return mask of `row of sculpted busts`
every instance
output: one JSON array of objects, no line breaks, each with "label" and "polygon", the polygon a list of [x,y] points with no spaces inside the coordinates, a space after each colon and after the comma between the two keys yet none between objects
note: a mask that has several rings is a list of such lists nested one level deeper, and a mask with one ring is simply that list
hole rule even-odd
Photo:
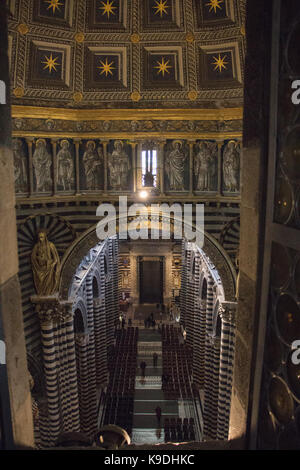
[{"label": "row of sculpted busts", "polygon": [[[201,141],[194,146],[193,163],[194,190],[204,192],[217,190],[218,168],[218,147],[217,143],[209,141]],[[182,191],[186,189],[186,181],[189,170],[188,165],[188,159],[189,151],[188,146],[182,141],[176,140],[166,146],[165,153],[165,170],[168,189],[172,191]],[[231,140],[223,148],[222,168],[223,180],[223,189],[228,192],[239,192],[240,170],[240,145],[235,141]]]},{"label": "row of sculpted busts", "polygon": [[[240,170],[240,144],[232,140],[224,145],[222,151],[222,163],[219,162],[217,142],[199,141],[193,147],[193,190],[201,192],[218,191],[218,169],[221,164],[222,170],[223,191],[231,193],[239,192]],[[166,144],[164,152],[164,161],[166,189],[174,192],[187,190],[189,185],[189,174],[190,148],[186,141],[174,140]],[[104,189],[104,177],[105,167],[103,145],[94,140],[89,140],[80,144],[79,153],[80,159],[79,170],[80,190],[96,191]],[[107,185],[109,190],[122,191],[130,190],[132,167],[129,145],[120,140],[113,140],[107,146]],[[34,191],[41,193],[51,191],[53,183],[52,167],[53,163],[51,145],[45,138],[39,138],[33,147],[32,160],[33,175],[35,186]],[[75,168],[74,145],[69,139],[63,139],[57,142],[56,159],[56,183],[58,191],[75,191]],[[16,193],[23,193],[28,191],[28,155],[24,150],[23,140],[15,138],[12,145],[14,156]]]}]

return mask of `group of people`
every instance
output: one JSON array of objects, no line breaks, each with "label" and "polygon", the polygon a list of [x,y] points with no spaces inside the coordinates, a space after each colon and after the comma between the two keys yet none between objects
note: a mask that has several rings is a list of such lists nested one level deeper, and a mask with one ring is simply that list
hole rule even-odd
[{"label": "group of people", "polygon": [[[124,314],[120,313],[119,318],[119,319],[115,321],[115,328],[124,329],[126,325],[126,318]],[[132,325],[132,320],[130,317],[128,320],[128,327],[131,327]]]},{"label": "group of people", "polygon": [[151,326],[154,330],[156,325],[156,320],[155,322],[153,311],[146,319],[145,317],[144,324],[145,328],[150,328]]},{"label": "group of people", "polygon": [[[143,360],[140,364],[141,374],[142,372],[142,377],[145,377],[145,373],[147,365],[147,363]],[[155,367],[156,369],[158,362],[158,355],[155,351],[153,354],[153,367]]]}]

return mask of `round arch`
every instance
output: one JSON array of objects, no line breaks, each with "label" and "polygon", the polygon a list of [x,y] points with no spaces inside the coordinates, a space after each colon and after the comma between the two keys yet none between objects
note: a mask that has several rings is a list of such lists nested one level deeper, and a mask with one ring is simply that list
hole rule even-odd
[{"label": "round arch", "polygon": [[[61,263],[61,268],[59,288],[59,295],[61,299],[67,299],[71,282],[78,266],[91,249],[100,243],[100,241],[97,236],[96,229],[97,225],[94,225],[85,232],[73,242],[65,253]],[[235,301],[236,285],[236,272],[234,267],[230,258],[221,245],[208,233],[204,231],[204,243],[202,249],[217,269],[222,281],[226,301]],[[170,217],[171,232],[174,232],[172,222],[172,218]],[[117,214],[117,222],[119,218]],[[117,230],[118,232],[118,223]]]}]

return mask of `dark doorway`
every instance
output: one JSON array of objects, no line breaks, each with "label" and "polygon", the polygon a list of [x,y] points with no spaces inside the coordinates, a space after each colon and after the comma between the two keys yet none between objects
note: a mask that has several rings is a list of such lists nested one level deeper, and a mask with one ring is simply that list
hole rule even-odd
[{"label": "dark doorway", "polygon": [[163,257],[158,258],[140,257],[139,260],[140,286],[140,303],[163,303]]}]

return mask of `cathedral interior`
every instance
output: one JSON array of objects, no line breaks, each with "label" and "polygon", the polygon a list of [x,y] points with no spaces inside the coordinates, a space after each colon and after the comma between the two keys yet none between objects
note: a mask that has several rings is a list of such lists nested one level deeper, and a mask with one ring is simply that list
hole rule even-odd
[{"label": "cathedral interior", "polygon": [[[281,450],[300,449],[300,360],[295,360],[295,341],[300,349],[300,113],[291,98],[293,81],[300,77],[299,45],[300,9],[298,0],[0,0],[0,240],[0,449],[106,449]],[[147,214],[155,206],[155,236],[132,236],[150,231],[148,217],[139,212],[139,230],[124,232],[123,207],[125,201],[129,224],[134,224],[135,205],[142,204]],[[202,207],[204,223],[200,241],[177,231],[187,207],[191,208],[191,228],[197,225],[197,206]],[[114,214],[114,230],[101,239],[99,224],[106,210]]]}]

